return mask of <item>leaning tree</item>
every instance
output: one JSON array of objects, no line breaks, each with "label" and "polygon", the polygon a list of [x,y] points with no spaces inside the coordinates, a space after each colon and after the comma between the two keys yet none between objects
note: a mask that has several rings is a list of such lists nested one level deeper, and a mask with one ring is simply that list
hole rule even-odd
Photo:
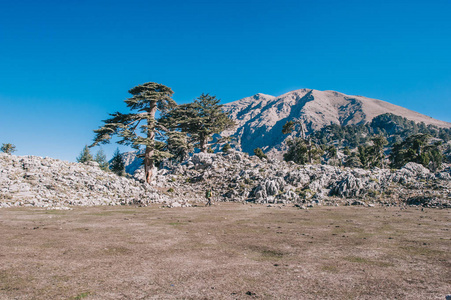
[{"label": "leaning tree", "polygon": [[163,114],[177,105],[171,97],[174,93],[170,88],[158,83],[150,82],[137,86],[128,91],[133,96],[125,100],[126,105],[132,112],[125,114],[118,112],[111,114],[112,118],[102,121],[106,124],[100,128],[93,131],[97,134],[91,147],[101,143],[108,143],[114,134],[121,138],[117,143],[130,146],[135,149],[146,148],[142,155],[145,172],[146,183],[150,183],[152,175],[152,171],[155,161],[159,161],[163,157],[171,156],[168,152],[161,150],[160,142],[154,138],[162,137],[165,128],[154,118],[158,109]]}]

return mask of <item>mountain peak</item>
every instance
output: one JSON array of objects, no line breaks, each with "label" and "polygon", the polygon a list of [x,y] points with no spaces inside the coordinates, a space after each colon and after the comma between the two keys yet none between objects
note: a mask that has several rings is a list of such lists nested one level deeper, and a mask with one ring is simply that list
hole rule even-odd
[{"label": "mountain peak", "polygon": [[274,96],[261,93],[258,93],[252,96],[252,98],[256,99],[254,100],[266,99],[270,98],[274,98]]},{"label": "mountain peak", "polygon": [[307,132],[311,132],[332,124],[344,125],[363,124],[370,122],[376,117],[382,114],[389,113],[404,117],[417,123],[423,122],[427,125],[433,125],[439,127],[451,128],[451,123],[440,121],[413,111],[384,101],[360,96],[347,95],[339,92],[330,90],[322,91],[304,88],[292,91],[279,96],[273,96],[260,93],[240,100],[225,104],[224,108],[237,125],[235,129],[223,132],[223,136],[233,136],[239,141],[241,150],[250,153],[257,147],[264,149],[278,151],[283,150],[287,136],[281,134],[282,128],[287,121],[302,119]]}]

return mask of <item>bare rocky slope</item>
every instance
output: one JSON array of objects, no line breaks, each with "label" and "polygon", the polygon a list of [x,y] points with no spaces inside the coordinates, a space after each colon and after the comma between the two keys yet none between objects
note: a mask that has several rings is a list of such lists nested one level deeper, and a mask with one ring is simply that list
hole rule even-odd
[{"label": "bare rocky slope", "polygon": [[302,120],[308,133],[331,124],[346,125],[367,123],[380,114],[390,113],[404,117],[417,123],[422,122],[440,127],[451,128],[451,123],[441,121],[384,101],[358,96],[352,96],[333,91],[321,91],[309,89],[300,89],[276,97],[263,94],[259,94],[233,102],[224,105],[224,110],[228,112],[237,125],[233,130],[223,132],[222,136],[233,136],[237,142],[237,149],[251,154],[255,148],[260,147],[272,157],[281,158],[281,151],[286,150],[285,140],[290,136],[282,135],[282,126],[288,121],[296,119]]},{"label": "bare rocky slope", "polygon": [[144,185],[134,179],[120,177],[110,172],[105,172],[100,169],[97,163],[93,162],[86,164],[68,162],[50,158],[44,158],[33,156],[17,156],[0,153],[0,207],[23,206],[28,206],[50,208],[65,208],[72,206],[110,205],[139,204],[148,204],[154,202],[162,202],[169,201],[168,197],[157,192],[148,185]]},{"label": "bare rocky slope", "polygon": [[[379,169],[366,170],[357,168],[345,168],[326,165],[307,165],[301,166],[290,162],[261,160],[255,156],[250,156],[246,153],[231,150],[227,153],[196,153],[180,164],[171,164],[168,160],[159,171],[153,184],[162,187],[168,188],[169,193],[173,198],[195,201],[201,200],[208,186],[213,189],[216,201],[233,201],[263,203],[274,205],[281,204],[292,204],[302,207],[317,205],[419,205],[437,207],[451,207],[451,168],[447,166],[439,172],[432,173],[421,165],[414,163],[409,163],[399,170]],[[144,176],[141,168],[134,174],[138,179]]]},{"label": "bare rocky slope", "polygon": [[84,164],[67,162],[49,158],[0,154],[0,207],[28,206],[54,208],[66,208],[72,206],[111,205],[150,205],[155,204],[160,206],[181,207],[205,203],[204,193],[207,188],[213,188],[214,201],[254,202],[270,205],[295,205],[301,208],[318,205],[418,205],[432,207],[451,207],[451,167],[447,166],[437,173],[432,173],[421,165],[409,163],[400,170],[376,169],[368,170],[336,167],[325,165],[308,165],[300,166],[293,163],[263,160],[245,153],[232,150],[227,153],[197,153],[179,164],[172,164],[168,161],[164,162],[161,169],[157,171],[151,185],[144,183],[142,168],[138,169],[133,178],[120,177],[108,172],[104,172],[94,163]]}]

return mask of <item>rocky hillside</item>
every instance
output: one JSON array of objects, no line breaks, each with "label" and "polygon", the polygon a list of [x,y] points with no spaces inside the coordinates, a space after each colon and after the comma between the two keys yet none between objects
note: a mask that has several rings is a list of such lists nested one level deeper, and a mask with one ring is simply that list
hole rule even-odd
[{"label": "rocky hillside", "polygon": [[119,177],[112,173],[102,171],[96,163],[84,164],[67,162],[49,158],[0,154],[0,207],[25,206],[56,208],[66,208],[70,206],[101,205],[123,205],[127,204],[146,205],[154,203],[160,206],[180,207],[203,203],[206,188],[213,188],[214,201],[254,202],[275,205],[295,205],[302,208],[317,205],[421,205],[433,207],[451,207],[451,170],[449,166],[434,174],[420,165],[411,162],[399,170],[377,169],[369,170],[334,167],[325,165],[310,165],[300,166],[293,163],[262,160],[238,151],[230,151],[226,154],[222,153],[213,154],[201,153],[195,154],[180,164],[163,163],[163,168],[157,171],[150,186],[144,182],[142,168],[137,170],[134,178]]},{"label": "rocky hillside", "polygon": [[[377,169],[370,170],[335,167],[326,165],[310,165],[300,166],[292,163],[262,160],[254,156],[250,156],[245,153],[230,150],[227,154],[219,153],[215,154],[201,153],[195,154],[182,163],[174,165],[167,162],[158,173],[153,184],[165,189],[175,199],[182,199],[190,201],[197,201],[203,198],[206,188],[211,187],[214,192],[216,201],[234,201],[276,204],[292,204],[302,207],[317,205],[419,205],[443,207],[451,207],[451,170],[449,166],[440,172],[434,174],[419,164],[409,163],[399,170]],[[138,178],[143,178],[143,173],[141,169],[134,175]]]},{"label": "rocky hillside", "polygon": [[101,205],[138,204],[145,205],[149,203],[171,201],[168,197],[157,192],[152,188],[133,179],[128,179],[100,169],[97,163],[91,161],[88,165],[79,163],[72,163],[50,158],[44,158],[32,156],[17,156],[0,153],[0,207],[21,206],[27,206],[57,208],[63,208],[69,205],[78,205],[82,206]]},{"label": "rocky hillside", "polygon": [[345,125],[362,124],[369,122],[378,115],[389,113],[404,117],[417,123],[422,122],[440,127],[451,128],[451,123],[441,121],[384,101],[358,96],[351,96],[333,91],[321,91],[309,89],[302,89],[287,93],[277,97],[263,94],[259,94],[223,105],[225,109],[238,125],[233,130],[227,131],[221,135],[235,137],[238,142],[237,149],[251,154],[257,146],[263,149],[272,157],[280,157],[280,151],[286,150],[284,140],[288,137],[281,134],[282,126],[288,121],[295,119],[302,119],[308,133],[331,124]]}]

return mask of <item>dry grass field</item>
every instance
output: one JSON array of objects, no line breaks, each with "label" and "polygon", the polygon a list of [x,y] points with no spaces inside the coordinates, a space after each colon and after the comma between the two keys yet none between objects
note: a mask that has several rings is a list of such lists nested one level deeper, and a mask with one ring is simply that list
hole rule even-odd
[{"label": "dry grass field", "polygon": [[299,210],[293,207],[270,207],[223,203],[210,207],[196,207],[175,209],[124,207],[80,207],[67,212],[26,208],[0,210],[0,299],[445,299],[445,295],[451,293],[451,210],[407,208],[318,207],[308,210]]}]

